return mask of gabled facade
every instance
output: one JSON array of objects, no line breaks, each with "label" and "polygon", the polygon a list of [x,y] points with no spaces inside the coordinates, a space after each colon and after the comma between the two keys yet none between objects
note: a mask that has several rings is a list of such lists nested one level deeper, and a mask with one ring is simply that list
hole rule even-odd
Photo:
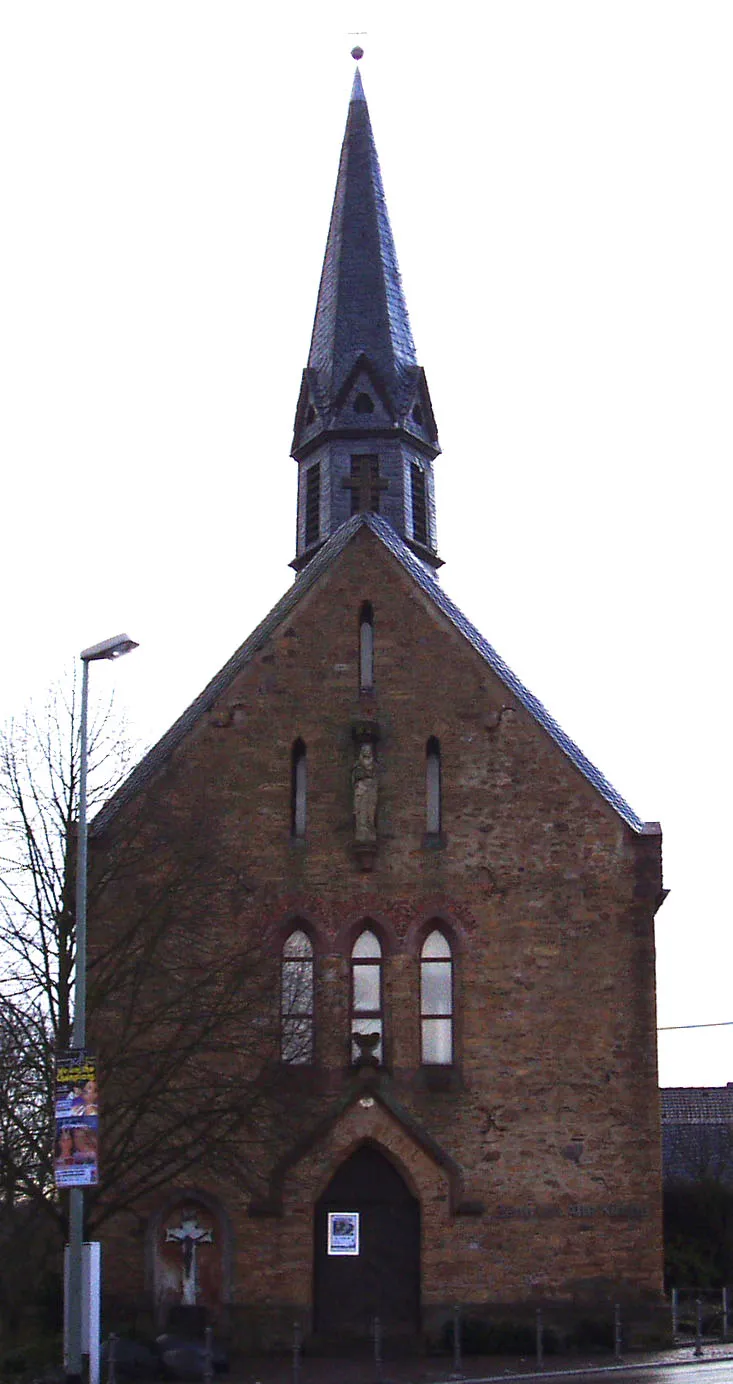
[{"label": "gabled facade", "polygon": [[[115,1300],[147,1304],[162,1323],[171,1309],[202,1309],[246,1344],[287,1344],[295,1317],[318,1338],[366,1336],[376,1315],[388,1333],[436,1333],[456,1301],[476,1315],[501,1303],[503,1313],[574,1300],[591,1305],[615,1296],[654,1300],[662,1287],[661,1191],[653,920],[662,897],[660,828],[642,822],[446,597],[438,582],[432,468],[439,446],[427,385],[416,361],[361,83],[356,75],[310,351],[297,410],[293,453],[299,468],[297,578],[281,601],[141,764],[95,821],[93,855],[101,863],[133,834],[145,842],[133,868],[108,885],[92,952],[98,961],[150,898],[167,896],[172,844],[211,841],[236,887],[212,890],[210,907],[178,918],[179,953],[226,958],[243,941],[256,950],[261,989],[242,978],[242,1045],[208,1070],[214,1111],[221,1081],[246,1088],[267,1073],[266,1090],[238,1135],[225,1128],[170,1185],[146,1189],[109,1226],[108,1287]],[[102,1060],[123,1042],[123,1005],[100,1002],[96,1026]],[[162,996],[166,972],[157,970],[140,988]]]}]

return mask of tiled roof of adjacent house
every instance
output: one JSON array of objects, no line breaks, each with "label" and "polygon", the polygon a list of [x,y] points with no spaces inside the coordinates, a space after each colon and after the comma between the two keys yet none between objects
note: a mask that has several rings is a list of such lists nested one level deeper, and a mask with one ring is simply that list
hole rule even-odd
[{"label": "tiled roof of adjacent house", "polygon": [[704,1178],[715,1178],[729,1183],[733,1181],[733,1085],[722,1087],[693,1087],[661,1088],[663,1176],[666,1182],[677,1180],[694,1181]]},{"label": "tiled roof of adjacent house", "polygon": [[389,550],[436,607],[477,652],[586,779],[635,832],[659,833],[657,823],[643,823],[607,780],[565,733],[536,697],[528,691],[489,643],[463,615],[388,523],[374,513],[362,512],[355,515],[334,534],[296,579],[289,590],[183,714],[141,761],[96,817],[90,829],[93,835],[101,833],[124,803],[129,802],[154,775],[181,741],[272,635],[362,527],[366,526]]},{"label": "tiled roof of adjacent house", "polygon": [[722,1087],[678,1087],[661,1089],[662,1111],[662,1123],[707,1124],[733,1124],[733,1084]]}]

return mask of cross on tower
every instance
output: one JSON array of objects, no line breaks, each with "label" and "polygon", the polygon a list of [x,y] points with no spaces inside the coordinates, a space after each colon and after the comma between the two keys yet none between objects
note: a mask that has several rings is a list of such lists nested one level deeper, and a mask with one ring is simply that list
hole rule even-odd
[{"label": "cross on tower", "polygon": [[342,480],[342,487],[351,491],[351,514],[367,510],[379,514],[380,506],[380,492],[388,490],[389,482],[379,476],[379,456],[368,454],[360,454],[351,458],[351,476]]}]

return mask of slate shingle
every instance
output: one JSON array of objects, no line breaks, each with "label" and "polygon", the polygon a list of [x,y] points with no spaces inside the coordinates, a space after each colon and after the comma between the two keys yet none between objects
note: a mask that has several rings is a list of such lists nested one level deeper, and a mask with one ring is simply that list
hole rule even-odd
[{"label": "slate shingle", "polygon": [[332,405],[341,385],[360,356],[365,355],[378,370],[397,404],[406,388],[412,393],[417,360],[367,105],[358,69],[354,81],[340,161],[307,368],[316,375],[316,390],[323,406]]}]

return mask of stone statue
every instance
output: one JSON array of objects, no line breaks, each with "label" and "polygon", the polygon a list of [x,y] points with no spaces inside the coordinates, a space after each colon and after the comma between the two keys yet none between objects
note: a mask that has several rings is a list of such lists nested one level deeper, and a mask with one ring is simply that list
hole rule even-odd
[{"label": "stone statue", "polygon": [[372,744],[366,741],[361,744],[358,757],[352,769],[352,777],[355,835],[356,844],[372,844],[376,842],[376,823],[378,788],[375,759]]}]

